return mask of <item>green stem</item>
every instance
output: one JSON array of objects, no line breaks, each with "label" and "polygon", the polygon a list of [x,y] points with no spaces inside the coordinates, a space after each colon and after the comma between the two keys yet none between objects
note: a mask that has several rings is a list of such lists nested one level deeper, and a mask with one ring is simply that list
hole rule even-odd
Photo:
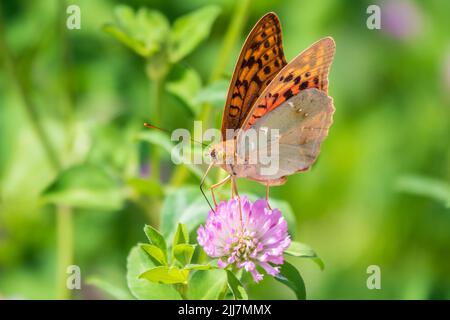
[{"label": "green stem", "polygon": [[187,294],[188,286],[187,284],[175,284],[174,286],[175,288],[179,293],[183,300],[188,300]]},{"label": "green stem", "polygon": [[[164,87],[165,77],[154,79],[153,83],[154,87],[153,102],[153,111],[152,122],[160,126],[161,120],[161,106]],[[152,145],[151,152],[151,176],[153,180],[159,182],[160,178],[160,157],[161,155],[158,147]]]},{"label": "green stem", "polygon": [[57,206],[57,228],[58,232],[57,236],[58,240],[58,249],[57,285],[57,298],[62,300],[65,299],[70,299],[71,295],[66,283],[67,279],[67,267],[73,264],[73,221],[72,208],[65,206]]},{"label": "green stem", "polygon": [[23,101],[23,105],[26,113],[30,121],[31,126],[39,140],[52,167],[58,170],[61,166],[58,158],[55,153],[49,138],[39,120],[39,117],[35,105],[28,94],[24,84],[18,73],[15,60],[6,42],[6,37],[3,24],[3,13],[0,11],[0,52],[3,53],[3,58],[6,68],[9,72],[13,83],[16,87]]},{"label": "green stem", "polygon": [[[23,101],[24,110],[30,120],[31,126],[46,155],[51,166],[56,172],[60,171],[62,166],[50,140],[42,125],[38,114],[37,109],[22,80],[17,69],[16,62],[6,41],[6,35],[4,30],[3,13],[2,7],[0,5],[0,51],[3,55],[3,59],[7,70]],[[73,259],[72,226],[72,211],[70,207],[65,207],[57,206],[57,230],[58,244],[57,255],[58,259],[57,266],[57,298],[64,299],[70,298],[70,293],[67,288],[65,283],[67,278],[66,271],[68,266],[72,264]]]},{"label": "green stem", "polygon": [[[62,90],[61,91],[62,97],[61,106],[65,116],[64,119],[66,122],[68,129],[68,143],[69,147],[72,147],[75,140],[75,116],[74,111],[75,91],[73,78],[72,76],[74,72],[71,53],[72,52],[72,48],[68,39],[68,30],[66,26],[66,16],[61,14],[57,22],[57,27],[59,30],[58,34],[59,38],[60,61],[58,77],[61,83]],[[59,8],[60,12],[64,12],[68,6],[66,0],[59,0]]]},{"label": "green stem", "polygon": [[210,82],[213,82],[221,78],[223,74],[231,55],[237,40],[241,34],[247,20],[249,8],[250,8],[251,0],[236,0],[235,11],[232,16],[233,17],[227,29],[220,53],[219,57],[211,74],[210,78]]},{"label": "green stem", "polygon": [[226,280],[219,294],[218,299],[219,300],[224,300],[227,292],[228,292],[228,283]]},{"label": "green stem", "polygon": [[[221,78],[224,73],[234,47],[244,27],[248,17],[248,12],[251,4],[251,0],[236,0],[235,8],[230,23],[226,32],[224,40],[221,47],[219,56],[209,79],[209,84]],[[170,182],[172,186],[178,186],[182,184],[188,176],[188,171],[186,167],[180,164],[176,169]],[[207,129],[210,123],[211,111],[213,107],[211,104],[204,104],[202,107],[202,113],[199,118]]]},{"label": "green stem", "polygon": [[[217,62],[211,74],[209,82],[211,83],[220,79],[224,72],[231,55],[234,47],[244,27],[248,17],[248,12],[251,4],[251,0],[237,0],[232,18],[225,35],[224,39]],[[209,125],[211,110],[213,106],[210,104],[205,104],[201,117],[201,119],[205,125]]]}]

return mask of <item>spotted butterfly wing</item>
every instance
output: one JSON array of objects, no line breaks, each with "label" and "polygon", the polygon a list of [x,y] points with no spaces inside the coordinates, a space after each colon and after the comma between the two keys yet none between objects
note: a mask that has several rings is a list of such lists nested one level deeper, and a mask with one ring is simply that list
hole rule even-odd
[{"label": "spotted butterfly wing", "polygon": [[280,106],[283,102],[302,91],[311,88],[315,88],[326,93],[328,90],[328,75],[335,51],[335,42],[331,37],[327,37],[318,41],[301,53],[282,69],[274,78],[257,99],[248,114],[242,126],[244,130],[248,129],[262,117],[269,112]]},{"label": "spotted butterfly wing", "polygon": [[256,100],[271,81],[287,63],[282,48],[281,27],[278,17],[273,13],[268,13],[258,21],[251,31],[245,42],[236,65],[230,85],[224,110],[221,131],[223,140],[226,140],[226,129],[240,129]]}]

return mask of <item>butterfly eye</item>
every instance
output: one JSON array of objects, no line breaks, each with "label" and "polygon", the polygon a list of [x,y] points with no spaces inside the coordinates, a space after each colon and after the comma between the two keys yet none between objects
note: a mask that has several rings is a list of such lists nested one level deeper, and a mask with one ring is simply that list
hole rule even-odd
[{"label": "butterfly eye", "polygon": [[211,158],[216,159],[216,150],[214,149],[212,149],[210,153]]}]

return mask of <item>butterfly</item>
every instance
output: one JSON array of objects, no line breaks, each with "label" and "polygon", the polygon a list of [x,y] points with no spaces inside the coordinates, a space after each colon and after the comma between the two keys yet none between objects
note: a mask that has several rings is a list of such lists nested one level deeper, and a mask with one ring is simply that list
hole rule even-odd
[{"label": "butterfly", "polygon": [[[289,175],[308,170],[319,154],[321,143],[328,134],[328,130],[332,123],[332,117],[335,110],[332,99],[328,95],[328,75],[335,52],[335,41],[329,36],[316,42],[287,64],[283,51],[281,27],[279,19],[275,13],[268,13],[259,20],[249,34],[241,50],[229,88],[223,113],[221,130],[222,140],[209,148],[208,152],[211,162],[205,173],[205,178],[212,166],[220,166],[229,174],[223,180],[211,186],[212,199],[217,207],[214,189],[231,180],[232,195],[239,197],[236,182],[236,178],[244,178],[256,181],[266,186],[266,199],[268,204],[269,190],[270,186],[285,184]],[[262,172],[265,167],[261,162],[250,161],[252,155],[256,154],[265,146],[275,146],[275,142],[278,146],[272,150],[271,155],[278,159],[277,167],[269,173]],[[269,137],[265,143],[258,142],[249,147],[242,138],[252,129],[258,136],[274,129],[277,133],[276,139]],[[203,177],[200,187],[205,183]]]}]

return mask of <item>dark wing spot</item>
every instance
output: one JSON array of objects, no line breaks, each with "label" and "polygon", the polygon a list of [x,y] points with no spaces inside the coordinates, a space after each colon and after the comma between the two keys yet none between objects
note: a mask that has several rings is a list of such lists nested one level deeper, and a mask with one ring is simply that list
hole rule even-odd
[{"label": "dark wing spot", "polygon": [[241,98],[240,92],[235,92],[232,94],[232,98],[239,97]]},{"label": "dark wing spot", "polygon": [[310,77],[311,73],[310,72],[306,72],[305,75],[305,77]]},{"label": "dark wing spot", "polygon": [[263,56],[264,60],[266,60],[267,61],[269,57],[267,53],[266,52]]},{"label": "dark wing spot", "polygon": [[252,50],[257,51],[259,48],[261,44],[260,42],[256,42],[252,44],[251,48]]},{"label": "dark wing spot", "polygon": [[267,40],[265,40],[264,45],[265,48],[269,48],[270,44],[271,43]]},{"label": "dark wing spot", "polygon": [[261,69],[263,65],[262,61],[263,60],[259,59],[257,61],[259,69]]},{"label": "dark wing spot", "polygon": [[242,83],[242,84],[246,91],[247,89],[248,91],[248,85],[249,87],[248,80],[244,80]]},{"label": "dark wing spot", "polygon": [[264,67],[264,70],[263,70],[266,75],[270,74],[271,70],[272,69],[268,66]]},{"label": "dark wing spot", "polygon": [[261,87],[263,81],[256,75],[255,75],[252,80],[256,83],[257,83],[258,86]]},{"label": "dark wing spot", "polygon": [[247,66],[250,68],[252,67],[255,62],[255,60],[254,56],[251,56],[247,62],[246,65]]},{"label": "dark wing spot", "polygon": [[275,93],[274,95],[273,93],[273,99],[272,103],[273,103],[278,99],[279,95],[279,93]]},{"label": "dark wing spot", "polygon": [[301,76],[297,76],[294,80],[294,84],[296,84],[300,83],[301,79]]},{"label": "dark wing spot", "polygon": [[278,59],[276,59],[274,63],[275,67],[278,68],[280,67],[280,63]]},{"label": "dark wing spot", "polygon": [[318,77],[315,77],[314,80],[313,79],[315,85],[318,85],[319,81]]},{"label": "dark wing spot", "polygon": [[301,83],[300,88],[299,86],[300,90],[306,89],[308,86],[308,81],[303,81],[305,82]]},{"label": "dark wing spot", "polygon": [[285,76],[280,76],[279,81],[283,81],[284,77]]},{"label": "dark wing spot", "polygon": [[262,37],[263,38],[264,38],[268,35],[263,31],[261,35]]},{"label": "dark wing spot", "polygon": [[283,95],[286,99],[288,99],[293,96],[293,93],[291,89],[290,89],[286,91]]},{"label": "dark wing spot", "polygon": [[263,104],[259,105],[258,104],[258,108],[267,109],[267,106]]},{"label": "dark wing spot", "polygon": [[274,46],[274,48],[272,48],[272,52],[276,55],[277,54],[277,50]]},{"label": "dark wing spot", "polygon": [[292,80],[293,79],[293,75],[291,74],[290,74],[284,79],[285,84],[286,83]]}]

